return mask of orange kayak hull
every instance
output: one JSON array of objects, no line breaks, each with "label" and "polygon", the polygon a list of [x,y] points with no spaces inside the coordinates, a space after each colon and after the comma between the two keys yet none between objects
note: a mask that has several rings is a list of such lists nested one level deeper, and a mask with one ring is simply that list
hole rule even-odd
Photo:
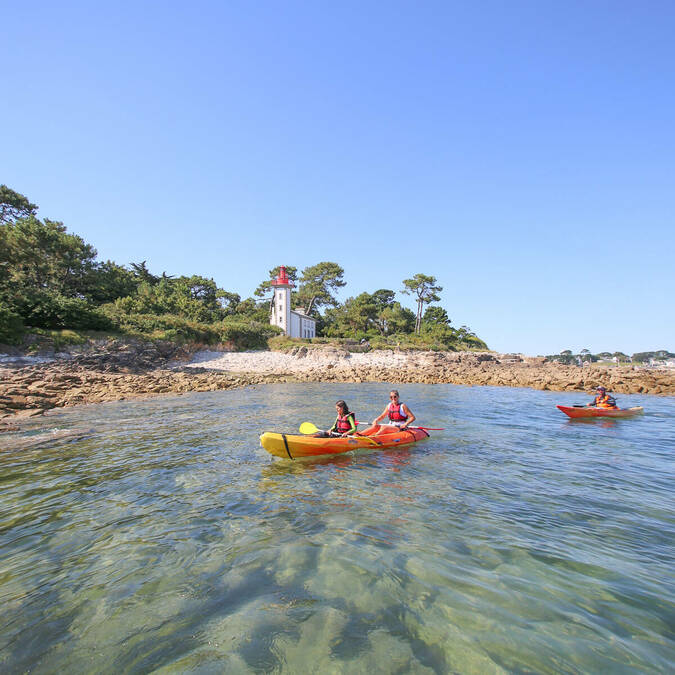
[{"label": "orange kayak hull", "polygon": [[556,407],[569,417],[574,419],[579,418],[605,417],[618,418],[631,417],[635,415],[642,414],[644,410],[641,406],[624,409],[611,409],[591,407],[573,407],[558,405]]},{"label": "orange kayak hull", "polygon": [[318,438],[311,436],[306,436],[265,432],[260,437],[261,446],[271,454],[280,458],[291,459],[341,454],[350,451],[362,449],[368,449],[372,450],[411,445],[429,436],[425,430],[417,428],[402,430],[398,429],[390,431],[390,427],[380,427],[379,431],[355,436],[331,438]]}]

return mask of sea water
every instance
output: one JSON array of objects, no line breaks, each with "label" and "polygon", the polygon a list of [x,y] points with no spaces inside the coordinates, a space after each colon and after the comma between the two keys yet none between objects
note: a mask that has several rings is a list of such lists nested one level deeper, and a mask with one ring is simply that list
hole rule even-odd
[{"label": "sea water", "polygon": [[371,420],[385,408],[391,384],[270,384],[237,390],[78,407],[32,421],[27,429],[0,438],[0,672],[317,673],[546,673],[669,672],[675,659],[674,500],[675,398],[619,395],[620,406],[644,405],[644,416],[621,420],[570,421],[554,405],[585,403],[589,395],[515,389],[442,385],[401,385],[401,396],[424,426],[445,428],[415,446],[296,462],[272,458],[258,444],[264,430],[294,432],[304,420],[326,429],[334,420],[334,401],[344,398],[362,422]]}]

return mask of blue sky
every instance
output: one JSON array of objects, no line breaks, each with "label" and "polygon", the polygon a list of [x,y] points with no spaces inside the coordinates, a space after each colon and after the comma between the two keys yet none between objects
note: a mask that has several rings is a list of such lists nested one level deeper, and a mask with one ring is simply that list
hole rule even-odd
[{"label": "blue sky", "polygon": [[419,272],[435,276],[443,287],[442,303],[456,326],[467,324],[495,350],[539,354],[582,349],[632,352],[662,348],[675,350],[675,184],[675,5],[671,2],[314,2],[106,3],[6,3],[3,10],[0,180],[40,205],[39,216],[59,220],[98,249],[99,257],[123,264],[147,260],[151,271],[210,276],[222,287],[247,297],[278,263],[304,267],[327,259],[343,266],[347,283],[340,299],[385,287],[400,292],[403,280]]}]

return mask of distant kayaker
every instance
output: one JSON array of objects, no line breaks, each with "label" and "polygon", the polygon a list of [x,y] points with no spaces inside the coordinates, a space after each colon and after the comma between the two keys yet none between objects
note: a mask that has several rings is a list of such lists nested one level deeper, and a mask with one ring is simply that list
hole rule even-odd
[{"label": "distant kayaker", "polygon": [[344,437],[355,433],[357,429],[354,413],[349,411],[347,404],[344,400],[338,400],[335,404],[337,415],[334,425],[327,431],[321,431],[312,435],[315,437],[334,437],[339,436]]},{"label": "distant kayaker", "polygon": [[597,389],[597,394],[593,401],[587,404],[587,407],[595,407],[609,409],[616,409],[617,407],[615,399],[607,393],[605,387],[599,386]]},{"label": "distant kayaker", "polygon": [[390,393],[390,402],[385,408],[382,414],[375,419],[372,424],[376,425],[387,416],[389,419],[388,424],[402,428],[407,428],[416,418],[406,404],[400,402],[399,397],[399,392],[393,389]]}]

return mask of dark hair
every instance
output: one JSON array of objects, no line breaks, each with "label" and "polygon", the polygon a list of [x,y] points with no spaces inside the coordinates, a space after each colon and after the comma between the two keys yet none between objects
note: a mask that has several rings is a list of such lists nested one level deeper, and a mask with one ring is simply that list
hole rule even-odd
[{"label": "dark hair", "polygon": [[340,406],[343,412],[343,416],[350,414],[350,412],[346,403],[344,400],[338,400],[335,405]]}]

